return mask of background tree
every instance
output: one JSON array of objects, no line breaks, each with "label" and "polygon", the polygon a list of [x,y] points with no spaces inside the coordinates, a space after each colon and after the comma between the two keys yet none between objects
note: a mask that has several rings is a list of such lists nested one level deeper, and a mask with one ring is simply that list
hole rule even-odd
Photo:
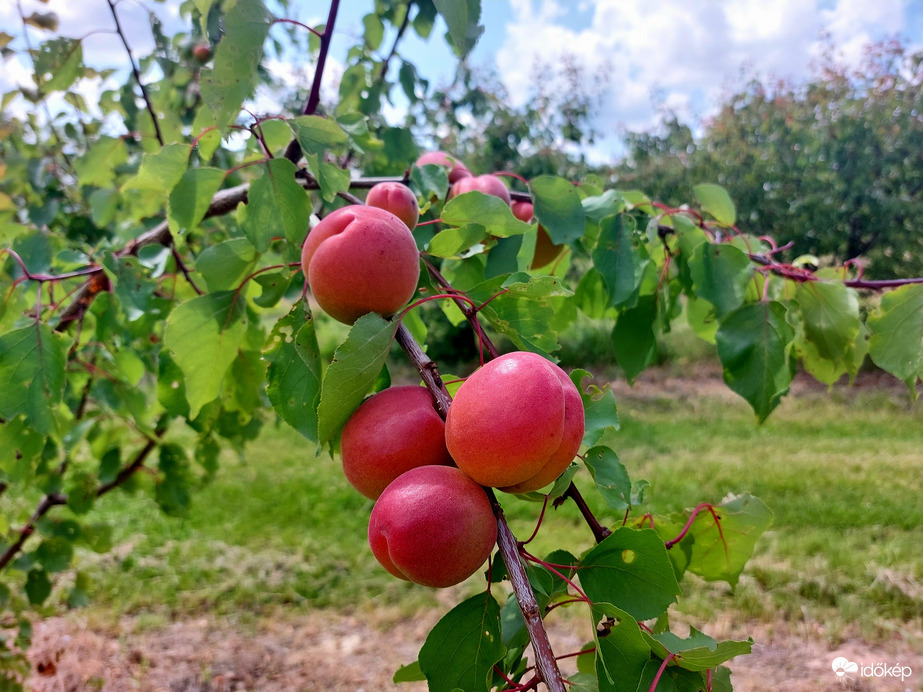
[{"label": "background tree", "polygon": [[737,203],[742,217],[753,230],[771,234],[781,243],[794,243],[790,256],[808,253],[824,258],[826,264],[861,258],[869,276],[911,276],[923,273],[923,234],[919,221],[923,203],[923,69],[923,53],[910,54],[898,40],[868,46],[863,64],[854,69],[839,61],[831,45],[818,63],[811,79],[804,85],[753,79],[741,90],[728,96],[715,116],[709,119],[696,143],[691,140],[688,127],[669,115],[662,125],[663,134],[632,133],[628,136],[629,153],[625,162],[615,170],[625,183],[643,182],[653,196],[673,205],[688,197],[693,183],[711,181],[724,185]]}]

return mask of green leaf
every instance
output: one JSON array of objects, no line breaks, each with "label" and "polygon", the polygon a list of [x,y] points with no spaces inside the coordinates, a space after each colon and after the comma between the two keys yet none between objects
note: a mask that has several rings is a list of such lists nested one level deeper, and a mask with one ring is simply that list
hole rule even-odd
[{"label": "green leaf", "polygon": [[551,276],[533,277],[527,282],[521,281],[528,274],[515,274],[508,277],[495,277],[472,288],[467,294],[477,303],[483,304],[478,314],[487,320],[494,329],[508,337],[519,349],[532,351],[549,358],[551,353],[559,348],[558,335],[552,325],[555,314],[554,297],[561,291],[560,281]]},{"label": "green leaf", "polygon": [[512,213],[510,206],[500,199],[492,195],[487,195],[479,191],[470,191],[457,196],[448,201],[442,211],[441,218],[444,223],[454,226],[464,226],[470,224],[475,224],[486,228],[488,233],[496,237],[508,237],[525,233],[530,229],[530,225],[518,220]]},{"label": "green leaf", "polygon": [[387,321],[372,312],[359,318],[352,327],[347,338],[337,349],[323,380],[318,411],[318,435],[321,444],[331,440],[339,431],[370,390],[386,360],[399,323]]},{"label": "green leaf", "polygon": [[869,354],[876,365],[908,384],[915,396],[915,384],[919,377],[923,376],[923,284],[909,284],[882,295],[881,306],[871,314],[867,321],[870,333]]},{"label": "green leaf", "polygon": [[74,161],[74,169],[77,173],[80,186],[110,187],[114,183],[116,167],[128,161],[128,150],[124,141],[120,138],[115,138],[103,135],[91,145],[85,154]]},{"label": "green leaf", "polygon": [[414,662],[400,667],[395,673],[392,680],[395,683],[425,681],[426,677],[423,673],[418,660]]},{"label": "green leaf", "polygon": [[42,42],[35,58],[35,75],[40,79],[42,92],[46,94],[56,91],[66,91],[84,72],[82,44],[81,39],[74,39],[61,37]]},{"label": "green leaf", "polygon": [[819,356],[844,366],[852,360],[851,356],[861,324],[858,299],[855,291],[840,284],[817,281],[800,282],[795,291],[795,299],[798,304],[804,327],[804,335],[814,346]]},{"label": "green leaf", "polygon": [[649,294],[639,299],[634,307],[620,313],[612,332],[613,350],[618,366],[621,367],[630,383],[649,365],[654,361],[657,351],[657,343],[654,329],[658,314],[657,297]]},{"label": "green leaf", "polygon": [[457,228],[448,228],[437,233],[429,243],[426,250],[428,254],[439,257],[450,258],[457,258],[463,256],[476,245],[483,242],[487,234],[487,229],[481,224],[468,224]]},{"label": "green leaf", "polygon": [[114,284],[114,292],[129,322],[137,320],[145,316],[150,311],[156,285],[147,276],[144,268],[137,257],[132,256],[118,257],[110,253],[103,255],[103,265]]},{"label": "green leaf", "polygon": [[267,308],[275,306],[283,297],[291,284],[292,276],[286,271],[280,271],[276,272],[264,272],[255,277],[254,281],[262,288],[262,292],[260,296],[256,297],[253,302],[260,307]]},{"label": "green leaf", "polygon": [[218,397],[224,375],[236,357],[247,328],[244,299],[233,291],[220,291],[199,296],[176,307],[168,317],[164,337],[164,344],[172,353],[173,358],[184,374],[191,418],[195,418],[203,405]]},{"label": "green leaf", "polygon": [[143,190],[151,190],[169,193],[180,181],[187,168],[190,152],[189,144],[175,143],[166,145],[159,151],[155,153],[144,153],[137,174],[122,185],[122,190],[134,189]]},{"label": "green leaf", "polygon": [[610,508],[618,512],[622,512],[632,506],[631,499],[631,482],[627,472],[614,451],[607,447],[599,446],[589,449],[584,456],[584,462],[594,480],[600,493]]},{"label": "green leaf", "polygon": [[172,443],[161,446],[160,451],[158,468],[160,472],[155,489],[155,498],[162,511],[170,516],[184,516],[187,512],[190,501],[190,493],[192,486],[192,477],[185,451],[179,446]]},{"label": "green leaf", "polygon": [[592,446],[599,441],[607,430],[617,431],[620,426],[614,394],[607,382],[602,389],[593,384],[584,387],[583,380],[593,375],[585,370],[577,369],[572,372],[570,377],[580,393],[584,408],[585,432],[583,440],[583,445]]},{"label": "green leaf", "polygon": [[97,498],[97,479],[95,475],[86,471],[81,470],[70,475],[67,487],[67,505],[70,510],[76,514],[83,514],[89,511],[94,505]]},{"label": "green leaf", "polygon": [[419,658],[420,667],[428,682],[430,692],[452,692],[458,688],[467,692],[487,692],[489,678],[493,665],[503,657],[505,651],[500,637],[500,607],[488,591],[471,597],[456,606],[439,620],[428,636],[420,651]]},{"label": "green leaf", "polygon": [[753,264],[746,254],[731,245],[723,244],[702,243],[695,250],[689,261],[689,267],[696,296],[710,301],[714,306],[716,315],[720,318],[743,304],[748,286],[753,276]]},{"label": "green leaf", "polygon": [[534,179],[529,183],[533,198],[533,213],[555,244],[563,244],[571,242],[581,237],[585,231],[586,215],[577,189],[571,182],[559,177],[546,175]]},{"label": "green leaf", "polygon": [[[687,552],[689,559],[686,569],[710,581],[725,581],[733,586],[737,583],[740,574],[752,554],[756,541],[771,525],[773,517],[772,513],[761,500],[749,494],[729,497],[713,508],[714,514],[706,508],[701,509],[697,514],[687,534],[677,546]],[[684,525],[691,514],[690,510],[685,513],[672,517],[674,524]]]},{"label": "green leaf", "polygon": [[75,576],[75,584],[68,594],[67,601],[68,608],[79,608],[88,606],[90,603],[89,591],[92,587],[92,583],[89,577],[83,572],[77,572]]},{"label": "green leaf", "polygon": [[693,189],[694,195],[703,209],[714,217],[720,223],[726,226],[733,226],[736,220],[736,209],[727,192],[721,186],[706,183],[697,185]]},{"label": "green leaf", "polygon": [[209,291],[229,290],[236,287],[241,279],[253,268],[257,257],[256,250],[247,238],[233,238],[208,247],[200,254],[196,261],[196,269],[203,277]]},{"label": "green leaf", "polygon": [[56,427],[53,412],[63,397],[67,351],[72,339],[54,331],[45,323],[34,323],[29,326],[0,335],[0,417],[8,421],[20,414],[24,414],[30,426],[40,433],[47,435],[53,433]]},{"label": "green leaf", "polygon": [[159,402],[170,415],[182,417],[189,417],[189,406],[186,396],[186,384],[182,371],[165,348],[159,352],[157,387],[157,397]]},{"label": "green leaf", "polygon": [[309,169],[319,185],[322,198],[328,203],[333,201],[339,193],[349,189],[350,173],[333,164],[323,161],[320,154],[305,154],[305,159]]},{"label": "green leaf", "polygon": [[28,573],[25,588],[26,593],[30,603],[33,605],[40,605],[51,595],[52,586],[45,570],[38,568],[32,568]]},{"label": "green leaf", "polygon": [[371,13],[364,16],[362,21],[364,28],[364,39],[369,49],[373,51],[378,49],[382,41],[384,34],[384,25],[380,17],[376,13]]},{"label": "green leaf", "polygon": [[731,659],[751,652],[753,640],[741,641],[728,641],[718,642],[692,627],[688,638],[683,639],[670,632],[655,634],[641,633],[655,655],[664,661],[671,653],[675,656],[672,662],[677,666],[689,671],[704,671],[714,668]]},{"label": "green leaf", "polygon": [[282,419],[311,441],[318,442],[318,405],[321,389],[321,363],[313,319],[303,304],[299,303],[275,324],[269,336],[263,356],[269,363],[267,371],[267,394],[273,406]]},{"label": "green leaf", "polygon": [[[34,464],[38,459],[45,445],[46,435],[39,434],[26,416],[18,416],[11,419],[6,417],[4,423],[0,427],[0,467],[11,482],[15,483],[24,481],[31,482],[34,474]],[[0,390],[0,401],[4,393]]]},{"label": "green leaf", "polygon": [[212,69],[203,69],[201,75],[201,93],[212,123],[222,130],[234,121],[244,101],[254,90],[258,67],[263,54],[263,44],[270,28],[272,18],[260,0],[238,1],[225,16],[223,24],[224,34],[217,48]]},{"label": "green leaf", "polygon": [[594,603],[591,609],[596,649],[595,660],[595,669],[598,680],[598,688],[600,692],[635,692],[646,663],[650,660],[650,647],[643,638],[637,621],[627,612],[608,603]]},{"label": "green leaf", "polygon": [[578,572],[582,588],[593,603],[610,603],[628,612],[634,618],[640,620],[657,617],[666,610],[680,592],[671,563],[662,540],[654,530],[620,527],[583,557]]},{"label": "green leaf", "polygon": [[296,117],[288,121],[304,154],[311,154],[322,155],[334,147],[345,144],[348,140],[346,132],[335,120],[315,115],[305,115]]},{"label": "green leaf", "polygon": [[786,320],[786,307],[780,303],[774,301],[766,303],[762,302],[743,306],[725,317],[716,334],[717,351],[723,366],[724,380],[730,388],[749,402],[760,422],[766,419],[788,391],[794,373],[788,351],[795,334],[794,330]]},{"label": "green leaf", "polygon": [[638,293],[643,272],[642,260],[634,246],[633,221],[625,214],[605,217],[600,223],[600,234],[592,254],[595,269],[602,275],[609,292],[609,304],[614,307],[633,303]]},{"label": "green leaf", "polygon": [[263,175],[251,183],[242,229],[258,252],[262,253],[268,250],[274,238],[285,238],[295,247],[300,247],[306,237],[311,212],[310,201],[306,191],[295,181],[296,166],[286,158],[275,158],[266,163]]},{"label": "green leaf", "polygon": [[223,183],[225,172],[219,169],[203,167],[187,170],[169,195],[168,208],[168,220],[170,231],[175,234],[181,234],[194,230],[204,218],[215,195]]},{"label": "green leaf", "polygon": [[46,572],[58,572],[66,570],[70,565],[71,560],[73,556],[73,545],[71,541],[63,537],[56,536],[44,539],[35,551],[34,556],[36,562],[42,566]]},{"label": "green leaf", "polygon": [[449,185],[446,167],[432,164],[427,164],[421,167],[415,166],[411,167],[411,183],[416,193],[429,203],[445,198]]}]

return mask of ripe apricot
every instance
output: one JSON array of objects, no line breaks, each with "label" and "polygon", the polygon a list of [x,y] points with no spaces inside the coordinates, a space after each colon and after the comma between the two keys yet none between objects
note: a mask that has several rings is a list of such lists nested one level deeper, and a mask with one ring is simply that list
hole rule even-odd
[{"label": "ripe apricot", "polygon": [[366,399],[353,414],[343,429],[340,448],[343,468],[346,478],[355,489],[370,499],[377,499],[390,482],[412,468],[425,465],[451,465],[452,461],[445,444],[444,423],[434,408],[431,395],[424,387],[412,385],[387,388]]},{"label": "ripe apricot", "polygon": [[446,440],[448,449],[459,468],[480,484],[514,492],[526,492],[540,488],[554,480],[568,465],[578,450],[584,433],[583,404],[575,386],[561,369],[539,355],[526,352],[513,352],[491,361],[471,375],[460,387],[450,408],[446,422]]},{"label": "ripe apricot", "polygon": [[509,189],[502,181],[499,177],[489,174],[472,177],[466,177],[459,180],[453,184],[449,191],[448,198],[449,199],[466,192],[477,191],[500,198],[508,205],[511,203],[511,199]]},{"label": "ripe apricot", "polygon": [[387,317],[395,313],[408,302],[415,292],[419,276],[419,254],[412,234],[404,222],[388,211],[370,206],[354,205],[333,211],[309,232],[302,249],[301,264],[315,300],[330,315],[339,321],[351,324],[364,314],[375,312]]},{"label": "ripe apricot", "polygon": [[[536,243],[530,268],[535,269],[544,266],[559,256],[565,246],[554,244],[544,227],[539,225],[537,231]],[[511,206],[514,216],[525,223],[531,223],[533,216],[533,203],[524,201],[512,201]]]},{"label": "ripe apricot", "polygon": [[470,170],[458,159],[451,155],[441,151],[431,151],[423,154],[416,160],[415,165],[421,167],[427,164],[443,166],[448,169],[448,179],[450,184],[462,178],[472,176]]},{"label": "ripe apricot", "polygon": [[369,190],[366,200],[367,205],[387,210],[399,218],[412,230],[416,227],[419,217],[419,208],[416,196],[407,186],[397,182],[383,182],[375,185]]},{"label": "ripe apricot", "polygon": [[476,572],[489,556],[496,541],[497,524],[486,495],[481,487],[456,468],[445,466],[421,466],[406,472],[389,484],[373,507],[369,523],[369,543],[374,556],[386,570],[396,577],[431,587],[446,587],[459,583]]}]

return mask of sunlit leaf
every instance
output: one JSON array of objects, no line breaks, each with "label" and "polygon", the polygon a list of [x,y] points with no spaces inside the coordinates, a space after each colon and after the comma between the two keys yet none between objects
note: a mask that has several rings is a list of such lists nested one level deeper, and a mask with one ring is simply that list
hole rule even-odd
[{"label": "sunlit leaf", "polygon": [[923,284],[908,284],[885,294],[882,298],[880,307],[871,314],[867,321],[870,333],[869,354],[875,364],[906,383],[914,392],[917,379],[923,376]]},{"label": "sunlit leaf", "polygon": [[736,209],[725,189],[717,185],[708,183],[704,183],[694,186],[693,192],[703,209],[714,217],[718,222],[727,226],[733,226],[736,220]]},{"label": "sunlit leaf", "polygon": [[306,237],[311,210],[310,201],[305,191],[294,179],[296,167],[286,158],[275,158],[266,163],[263,175],[251,182],[242,228],[258,252],[266,252],[275,238],[286,238],[293,246],[300,247]]}]

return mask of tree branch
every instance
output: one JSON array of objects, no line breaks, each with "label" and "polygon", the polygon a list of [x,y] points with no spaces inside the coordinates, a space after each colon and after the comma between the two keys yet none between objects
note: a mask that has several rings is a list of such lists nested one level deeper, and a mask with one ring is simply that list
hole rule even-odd
[{"label": "tree branch", "polygon": [[[311,88],[308,99],[301,115],[315,115],[320,102],[320,90],[327,57],[339,6],[339,0],[332,0],[328,14],[328,18],[323,33],[320,38],[320,45],[317,62]],[[289,144],[283,156],[294,163],[298,163],[303,153],[296,137]]]},{"label": "tree branch", "polygon": [[567,490],[554,502],[553,506],[556,507],[562,503],[564,498],[568,498],[574,501],[586,522],[590,527],[595,539],[597,543],[600,543],[612,533],[610,529],[599,522],[586,503],[580,492],[572,482]]},{"label": "tree branch", "polygon": [[[507,523],[503,512],[492,490],[485,488],[498,524],[498,547],[503,558],[535,652],[538,670],[551,692],[565,692],[564,684],[548,639],[536,600],[523,565],[519,558],[518,544]],[[403,324],[398,327],[396,338],[424,380],[435,401],[440,416],[444,418],[451,403],[451,397],[440,377],[436,364],[426,355]]]},{"label": "tree branch", "polygon": [[130,47],[120,24],[117,14],[115,6],[112,0],[107,0],[107,2],[116,26],[116,30],[125,48],[129,58],[133,75],[139,87],[148,112],[151,117],[156,137],[162,147],[165,143],[159,124],[157,117],[148,93],[141,79],[140,73],[135,61]]}]

